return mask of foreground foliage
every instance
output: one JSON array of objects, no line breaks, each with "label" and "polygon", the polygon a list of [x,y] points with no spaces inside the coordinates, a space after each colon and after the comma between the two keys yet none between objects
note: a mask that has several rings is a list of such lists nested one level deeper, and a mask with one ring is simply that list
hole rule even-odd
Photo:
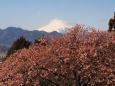
[{"label": "foreground foliage", "polygon": [[69,32],[68,32],[61,37],[46,37],[44,36],[40,38],[39,42],[35,44],[30,46],[29,49],[24,48],[24,49],[18,51],[0,65],[0,86],[115,86],[115,38],[114,33],[102,32],[96,32],[96,31],[92,29],[92,32],[89,32],[81,26],[77,25]]}]

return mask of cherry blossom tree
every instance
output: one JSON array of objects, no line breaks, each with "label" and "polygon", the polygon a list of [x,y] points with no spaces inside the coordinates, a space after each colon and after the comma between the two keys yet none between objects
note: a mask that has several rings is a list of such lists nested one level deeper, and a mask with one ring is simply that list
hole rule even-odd
[{"label": "cherry blossom tree", "polygon": [[18,51],[12,55],[5,61],[1,64],[0,65],[0,85],[3,86],[114,86],[115,84],[115,37],[114,33],[103,32],[95,31],[95,29],[90,29],[91,31],[90,32],[85,28],[83,26],[77,25],[76,26],[72,28],[69,32],[65,33],[63,36],[57,37],[44,36],[39,39],[40,42],[32,45],[27,49],[25,48],[21,50]]}]

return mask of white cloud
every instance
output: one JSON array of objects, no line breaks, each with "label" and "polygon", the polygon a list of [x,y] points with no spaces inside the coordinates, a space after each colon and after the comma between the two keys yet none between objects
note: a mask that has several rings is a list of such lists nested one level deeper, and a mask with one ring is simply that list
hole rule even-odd
[{"label": "white cloud", "polygon": [[58,19],[52,19],[54,20],[50,21],[51,22],[47,25],[38,29],[38,30],[43,31],[50,32],[54,31],[61,32],[63,29],[71,27],[72,26],[67,25],[65,21]]}]

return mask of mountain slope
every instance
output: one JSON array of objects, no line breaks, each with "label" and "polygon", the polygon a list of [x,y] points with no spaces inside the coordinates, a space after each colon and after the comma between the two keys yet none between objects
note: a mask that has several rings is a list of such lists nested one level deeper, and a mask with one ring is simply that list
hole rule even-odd
[{"label": "mountain slope", "polygon": [[58,36],[63,34],[56,32],[55,33],[53,32],[49,33],[44,31],[40,31],[36,30],[32,31],[24,30],[20,28],[13,27],[9,27],[3,30],[0,30],[0,44],[11,45],[14,41],[14,39],[15,41],[18,37],[23,36],[28,40],[33,42],[35,40],[33,39],[38,39],[41,35],[45,35]]}]

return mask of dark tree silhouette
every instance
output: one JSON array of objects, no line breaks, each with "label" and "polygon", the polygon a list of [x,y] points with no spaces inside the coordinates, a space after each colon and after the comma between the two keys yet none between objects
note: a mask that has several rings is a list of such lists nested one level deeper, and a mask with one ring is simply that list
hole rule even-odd
[{"label": "dark tree silhouette", "polygon": [[13,43],[11,47],[8,51],[6,57],[7,58],[8,57],[15,52],[20,49],[24,48],[28,48],[31,43],[31,42],[28,41],[22,36],[20,37]]},{"label": "dark tree silhouette", "polygon": [[[115,31],[115,12],[114,13],[114,17],[110,19],[108,24],[109,26],[109,31],[108,29],[109,32],[114,31]],[[112,30],[113,28],[114,30]]]}]

